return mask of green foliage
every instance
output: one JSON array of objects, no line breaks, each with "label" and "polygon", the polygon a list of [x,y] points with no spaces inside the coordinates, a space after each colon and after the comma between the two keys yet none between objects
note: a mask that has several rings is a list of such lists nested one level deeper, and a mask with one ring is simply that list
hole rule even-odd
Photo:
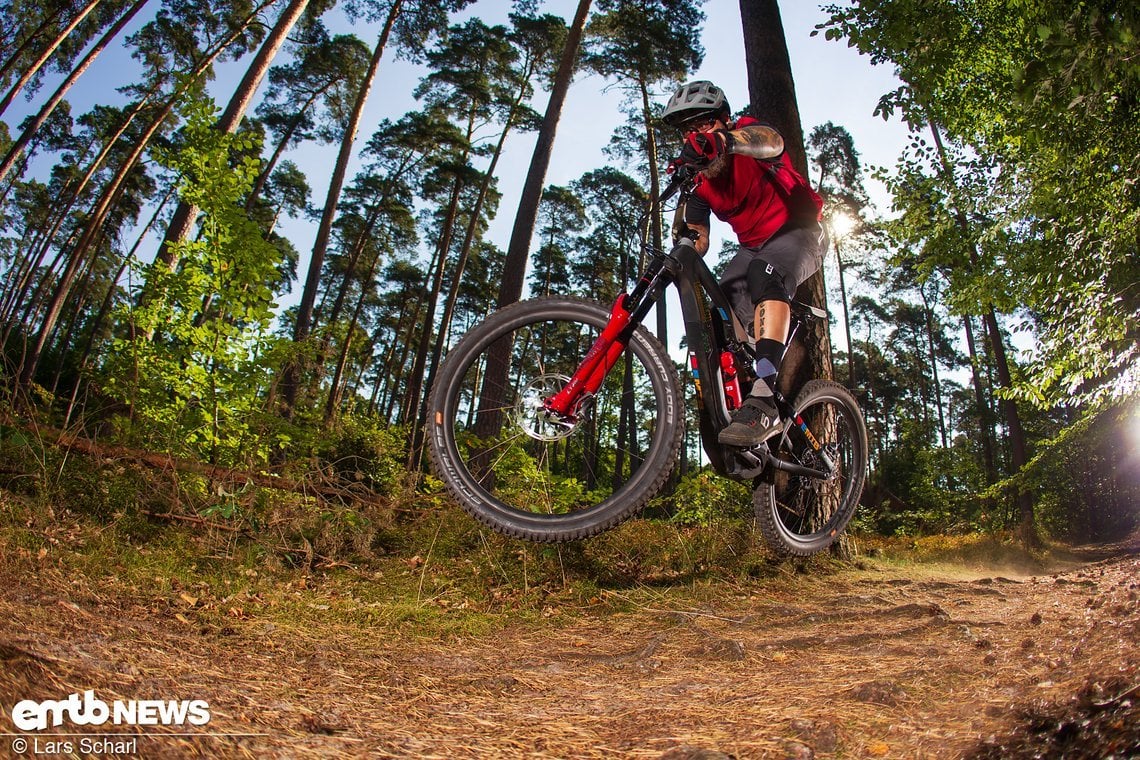
[{"label": "green foliage", "polygon": [[399,496],[407,480],[406,463],[406,430],[388,425],[372,418],[347,415],[340,418],[335,428],[321,435],[315,453],[327,471],[346,482],[360,484],[375,494],[385,496]]},{"label": "green foliage", "polygon": [[259,161],[248,154],[256,147],[248,135],[230,135],[212,129],[217,117],[212,102],[198,99],[182,106],[186,124],[179,148],[155,151],[158,160],[179,174],[182,198],[202,210],[201,236],[176,243],[177,268],[172,271],[160,262],[146,267],[146,284],[135,307],[122,307],[117,316],[131,331],[116,339],[103,371],[107,392],[130,406],[132,433],[180,452],[201,455],[215,461],[264,460],[275,442],[258,436],[257,424],[273,369],[274,350],[268,327],[275,307],[272,286],[282,256],[247,215],[240,202],[258,174]]},{"label": "green foliage", "polygon": [[671,494],[657,500],[665,502],[672,515],[672,521],[681,525],[705,525],[717,519],[729,518],[740,519],[749,517],[752,513],[752,494],[745,484],[718,476],[707,469],[702,469],[683,478]]},{"label": "green foliage", "polygon": [[615,78],[627,86],[636,85],[645,86],[665,80],[678,80],[699,67],[704,55],[699,36],[705,16],[698,3],[687,0],[643,0],[637,3],[626,0],[598,0],[596,12],[589,21],[588,38],[583,57],[584,66],[605,76]]},{"label": "green foliage", "polygon": [[[1006,313],[1020,307],[1030,311],[1040,346],[1026,379],[1009,393],[1045,406],[1071,400],[1120,399],[1135,391],[1140,325],[1140,259],[1136,255],[1135,231],[1140,220],[1140,193],[1134,180],[1140,172],[1140,124],[1132,114],[1140,93],[1140,66],[1133,51],[1140,32],[1140,10],[1134,5],[1101,0],[1085,3],[972,0],[954,3],[895,0],[825,8],[832,18],[824,25],[828,38],[843,38],[877,62],[892,62],[905,85],[879,103],[884,118],[898,112],[914,127],[933,123],[946,132],[947,141],[962,147],[949,167],[927,146],[919,145],[897,175],[896,200],[911,218],[903,223],[915,238],[952,244],[954,235],[964,236],[956,245],[936,245],[926,255],[953,256],[962,270],[967,246],[978,246],[978,257],[967,280],[954,286],[958,307],[971,314],[968,303],[988,302]],[[925,207],[933,226],[924,231],[919,220]]]},{"label": "green foliage", "polygon": [[1052,434],[1040,443],[1036,454],[1025,470],[1009,481],[997,484],[995,490],[1017,485],[1037,493],[1039,500],[1038,513],[1042,526],[1053,536],[1061,540],[1084,542],[1108,540],[1128,534],[1140,525],[1140,515],[1135,507],[1140,501],[1140,396],[1134,396],[1122,404],[1088,409],[1074,419],[1066,418],[1051,421]]},{"label": "green foliage", "polygon": [[924,535],[939,533],[963,534],[1003,527],[1003,516],[994,514],[980,495],[984,488],[984,480],[974,453],[970,451],[964,437],[960,437],[948,448],[935,447],[914,438],[921,435],[917,425],[909,425],[899,440],[882,456],[873,474],[865,496],[861,519],[863,527],[883,536]]}]

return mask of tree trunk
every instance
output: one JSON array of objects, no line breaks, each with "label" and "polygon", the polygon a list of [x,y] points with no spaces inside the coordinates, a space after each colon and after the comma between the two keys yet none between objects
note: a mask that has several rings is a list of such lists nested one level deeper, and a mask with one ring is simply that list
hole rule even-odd
[{"label": "tree trunk", "polygon": [[34,77],[56,51],[60,45],[99,4],[102,0],[91,0],[56,37],[44,50],[41,54],[13,85],[0,103],[0,114],[4,113],[19,93]]},{"label": "tree trunk", "polygon": [[575,16],[570,26],[551,95],[540,129],[520,199],[505,260],[498,301],[499,309],[517,301],[522,293],[531,240],[535,226],[544,183],[563,106],[573,75],[578,52],[591,0],[579,0]]},{"label": "tree trunk", "polygon": [[[381,191],[374,205],[370,208],[363,227],[357,236],[349,255],[349,261],[340,287],[327,316],[322,314],[322,321],[331,327],[339,320],[351,282],[356,275],[357,265],[380,218],[382,208],[386,200],[387,189]],[[331,332],[327,330],[321,342],[319,354],[323,363],[332,337]],[[326,297],[322,299],[321,312],[324,311],[327,292]],[[361,279],[362,293],[366,287],[366,281]],[[375,261],[368,277],[370,279],[375,267]]]},{"label": "tree trunk", "polygon": [[256,200],[262,193],[273,170],[276,166],[308,109],[316,100],[321,93],[314,93],[296,113],[287,128],[281,139],[275,147],[274,151],[259,174],[247,198],[245,209],[250,212],[254,207]]},{"label": "tree trunk", "polygon": [[856,388],[856,378],[854,348],[850,325],[850,319],[847,295],[845,284],[844,267],[839,240],[835,239],[834,246],[836,255],[841,298],[843,310],[844,327],[847,345],[848,361],[848,387],[854,392]]},{"label": "tree trunk", "polygon": [[[450,248],[462,189],[462,180],[456,177],[437,249],[437,259],[433,279],[427,294],[426,309],[407,391],[407,408],[406,419],[418,422],[422,416],[420,410],[424,407],[421,397],[424,391],[426,367],[435,315],[435,311],[442,286],[448,253]],[[420,450],[423,442],[423,434],[418,425],[413,425],[408,462],[409,470],[419,469]]]},{"label": "tree trunk", "polygon": [[[650,181],[650,193],[649,239],[651,245],[658,250],[664,246],[660,209],[657,200],[660,190],[660,180],[658,150],[653,122],[653,114],[648,89],[644,81],[638,81],[642,104],[643,126],[646,132],[647,157]],[[666,293],[663,291],[658,294],[656,309],[657,336],[664,345],[668,346],[668,336],[666,306]]]},{"label": "tree trunk", "polygon": [[119,141],[134,121],[143,111],[152,98],[158,93],[156,89],[144,95],[126,116],[113,135],[106,141],[98,154],[90,162],[82,177],[69,188],[65,198],[59,205],[54,221],[42,238],[36,258],[42,260],[77,203],[81,200],[84,191],[101,168]]},{"label": "tree trunk", "polygon": [[[343,136],[310,260],[305,283],[294,326],[293,337],[294,343],[300,343],[306,340],[311,333],[313,312],[320,281],[320,275],[331,234],[332,227],[353,147],[367,101],[389,37],[402,7],[402,0],[396,0],[390,9],[354,105],[353,111]],[[299,368],[294,360],[285,370],[282,382],[283,411],[286,417],[291,416],[298,394],[300,381]]]},{"label": "tree trunk", "polygon": [[[61,3],[55,12],[41,20],[35,29],[26,34],[23,40],[18,47],[7,59],[0,68],[0,82],[6,81],[10,71],[16,67],[23,55],[49,26],[56,22],[67,8],[66,4]],[[14,24],[17,28],[20,25]]]},{"label": "tree trunk", "polygon": [[[230,134],[235,133],[257,90],[267,73],[272,62],[286,41],[289,34],[307,7],[309,0],[292,0],[279,17],[274,27],[249,66],[216,126],[219,132]],[[155,259],[173,270],[177,264],[176,244],[187,238],[198,214],[197,207],[184,201],[180,201],[167,228],[166,234]]]},{"label": "tree trunk", "polygon": [[27,252],[10,262],[7,272],[7,280],[0,303],[0,323],[5,325],[5,332],[0,338],[0,347],[7,342],[8,333],[31,287],[32,282],[47,253],[47,247],[39,245],[38,234],[27,242]]},{"label": "tree trunk", "polygon": [[[1006,423],[1009,439],[1012,474],[1018,474],[1028,461],[1027,449],[1024,431],[1015,401],[1004,397],[1000,403]],[[998,375],[998,382],[1002,388],[1012,388],[1012,379],[1006,352],[995,310],[991,304],[985,304],[983,317],[986,325]],[[928,120],[940,161],[944,181],[948,183],[955,209],[956,222],[968,241],[970,238],[969,223],[964,210],[957,200],[957,187],[938,126],[933,120]],[[1019,514],[1021,539],[1026,546],[1034,547],[1040,544],[1035,521],[1035,506],[1033,494],[1024,488],[1017,486],[1014,494]],[[979,266],[979,254],[975,243],[967,247],[971,267],[976,271]]]},{"label": "tree trunk", "polygon": [[335,369],[326,405],[324,421],[327,427],[333,420],[341,400],[341,393],[340,388],[347,362],[353,335],[361,315],[368,291],[363,282],[371,283],[381,255],[378,250],[372,258],[372,262],[367,274],[362,283],[350,322],[348,326]]},{"label": "tree trunk", "polygon": [[407,422],[406,411],[404,407],[397,409],[397,405],[399,398],[398,390],[404,383],[409,354],[413,343],[413,337],[423,309],[423,298],[417,298],[401,340],[399,335],[394,336],[401,348],[399,355],[394,365],[395,369],[390,385],[391,389],[386,407],[385,418],[389,420],[395,419],[397,424],[403,424]]},{"label": "tree trunk", "polygon": [[525,84],[520,90],[510,110],[483,178],[474,207],[470,214],[457,262],[444,303],[444,310],[434,345],[424,388],[424,398],[413,432],[412,451],[422,447],[425,431],[428,397],[434,384],[435,375],[449,335],[462,276],[474,242],[482,209],[494,178],[497,165],[514,120],[525,96]]},{"label": "tree trunk", "polygon": [[21,134],[11,146],[0,165],[0,182],[5,178],[36,133],[52,113],[78,79],[90,66],[106,47],[138,13],[149,0],[137,0],[115,23],[91,49],[63,82],[57,88],[50,99],[41,107],[35,116],[24,128]]},{"label": "tree trunk", "polygon": [[[752,114],[770,123],[783,136],[785,149],[796,171],[806,177],[809,172],[789,55],[777,0],[740,0],[740,5]],[[829,326],[827,320],[814,320],[801,328],[798,339],[789,345],[780,368],[778,387],[790,400],[808,380],[818,378],[833,379]],[[797,299],[825,309],[827,302],[822,266],[797,291]],[[846,534],[832,546],[832,552],[841,557],[850,557],[855,551]]]},{"label": "tree trunk", "polygon": [[494,181],[495,173],[506,140],[513,126],[513,122],[525,96],[526,87],[524,84],[512,105],[486,171],[473,209],[470,215],[454,276],[451,283],[446,301],[436,350],[433,357],[433,365],[438,362],[450,330],[450,324],[453,317],[460,281],[475,238],[481,212],[491,185]]},{"label": "tree trunk", "polygon": [[110,311],[118,283],[143,241],[155,224],[166,205],[174,194],[173,185],[158,204],[149,220],[136,237],[136,240],[129,252],[124,256],[115,274],[111,279],[99,309],[92,322],[78,365],[76,382],[66,410],[63,427],[67,427],[76,407],[78,396],[84,373],[89,365],[90,357],[104,320]]},{"label": "tree trunk", "polygon": [[[808,168],[792,73],[779,8],[776,0],[741,0],[740,5],[749,83],[749,92],[753,115],[770,123],[783,137],[786,150],[796,170],[807,177]],[[833,378],[830,338],[826,321],[817,320],[804,328],[800,340],[790,344],[780,370],[779,388],[790,397],[811,378]],[[822,268],[800,286],[796,298],[826,309],[826,296]]]},{"label": "tree trunk", "polygon": [[991,410],[987,402],[984,388],[980,360],[977,353],[971,316],[965,315],[963,319],[967,343],[968,354],[972,372],[972,382],[977,410],[977,420],[979,433],[982,438],[983,464],[987,487],[997,481],[991,420]]},{"label": "tree trunk", "polygon": [[83,313],[88,303],[93,283],[94,257],[88,257],[85,269],[79,279],[79,286],[75,295],[70,301],[70,313],[63,326],[62,334],[57,337],[53,348],[56,356],[55,370],[48,388],[49,392],[53,397],[57,394],[65,363],[64,358],[65,351],[71,344],[76,330],[82,319]]},{"label": "tree trunk", "polygon": [[924,286],[920,285],[919,291],[922,300],[927,342],[927,348],[932,374],[934,399],[938,416],[940,439],[942,448],[947,448],[948,444],[945,417],[942,396],[942,390],[935,351],[934,328],[934,320],[932,310],[927,297]]}]

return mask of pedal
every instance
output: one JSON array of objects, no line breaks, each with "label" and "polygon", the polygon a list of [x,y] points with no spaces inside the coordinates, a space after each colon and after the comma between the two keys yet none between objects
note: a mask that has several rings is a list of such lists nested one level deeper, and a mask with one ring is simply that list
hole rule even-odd
[{"label": "pedal", "polygon": [[766,441],[757,446],[747,449],[733,449],[734,455],[727,464],[727,476],[743,480],[757,477],[765,470],[770,454]]}]

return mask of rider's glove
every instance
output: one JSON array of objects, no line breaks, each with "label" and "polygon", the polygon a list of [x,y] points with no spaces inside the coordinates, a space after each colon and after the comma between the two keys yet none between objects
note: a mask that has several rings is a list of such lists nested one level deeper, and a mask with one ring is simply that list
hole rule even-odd
[{"label": "rider's glove", "polygon": [[704,156],[695,148],[686,141],[679,156],[672,161],[669,165],[667,171],[671,174],[678,171],[685,171],[694,173],[703,169],[709,165],[710,160]]},{"label": "rider's glove", "polygon": [[693,152],[705,159],[706,164],[729,152],[733,143],[732,137],[727,131],[717,130],[709,132],[692,132],[686,135],[685,140],[686,148],[690,148]]},{"label": "rider's glove", "polygon": [[719,130],[711,132],[692,132],[686,135],[680,156],[672,161],[668,168],[668,172],[672,173],[682,168],[686,168],[691,171],[699,171],[708,167],[713,160],[729,152],[733,143],[732,137],[728,132]]}]

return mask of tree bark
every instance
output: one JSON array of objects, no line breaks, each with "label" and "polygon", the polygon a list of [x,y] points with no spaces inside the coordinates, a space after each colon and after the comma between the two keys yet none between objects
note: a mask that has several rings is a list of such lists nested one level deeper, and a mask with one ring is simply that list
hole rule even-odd
[{"label": "tree bark", "polygon": [[558,70],[524,184],[509,243],[497,305],[501,308],[519,300],[522,293],[531,240],[535,226],[544,183],[563,106],[571,82],[591,0],[579,0],[575,16],[569,28]]},{"label": "tree bark", "polygon": [[444,304],[444,310],[428,367],[426,380],[423,391],[424,396],[413,433],[412,450],[417,450],[422,447],[424,440],[428,397],[434,384],[436,371],[449,335],[462,276],[474,242],[482,209],[494,178],[497,165],[507,138],[513,126],[513,122],[525,96],[526,86],[524,83],[512,105],[483,178],[476,201],[470,215],[455,268]]},{"label": "tree bark", "polygon": [[[504,264],[503,275],[497,301],[498,309],[519,301],[522,294],[531,239],[533,234],[546,175],[562,110],[573,75],[580,45],[592,0],[579,0],[574,18],[570,25],[554,83],[536,142],[520,199]],[[484,388],[502,388],[507,372],[508,345],[492,346],[489,353]],[[479,434],[485,436],[496,433],[501,422],[497,399],[487,397],[480,400],[478,416]]]},{"label": "tree bark", "polygon": [[0,114],[4,113],[19,93],[32,79],[46,63],[56,51],[60,45],[99,4],[102,0],[91,0],[56,37],[44,50],[41,54],[13,85],[0,103]]},{"label": "tree bark", "polygon": [[963,318],[968,354],[972,372],[972,382],[977,410],[978,431],[982,438],[983,463],[987,487],[997,481],[991,420],[991,410],[987,402],[983,384],[981,365],[977,352],[973,329],[972,318],[968,314]]},{"label": "tree bark", "polygon": [[244,24],[235,30],[201,61],[181,87],[173,93],[142,135],[137,138],[132,152],[124,160],[115,175],[110,181],[89,216],[82,234],[72,249],[43,318],[34,344],[22,361],[19,369],[17,384],[19,388],[27,388],[33,379],[43,349],[54,328],[60,312],[69,293],[76,274],[85,256],[100,233],[107,214],[120,197],[127,177],[137,164],[152,138],[173,110],[180,97],[191,84],[206,71],[219,54],[242,33],[252,20],[252,13]]},{"label": "tree bark", "polygon": [[[749,92],[753,115],[767,121],[780,132],[794,168],[804,176],[809,175],[792,71],[777,0],[741,0],[740,5],[749,83]],[[780,369],[779,387],[784,394],[790,396],[811,378],[833,378],[830,338],[826,321],[817,320],[804,328],[799,341],[792,341]],[[796,295],[798,299],[826,309],[826,295],[822,268],[801,285]]]},{"label": "tree bark", "polygon": [[69,182],[66,188],[65,198],[60,202],[54,219],[48,230],[41,237],[37,250],[29,254],[29,259],[36,259],[38,267],[74,208],[81,198],[88,185],[102,167],[120,139],[157,93],[157,89],[152,89],[139,100],[126,115],[114,134],[106,140],[98,154],[89,163],[82,177],[77,182]]},{"label": "tree bark", "polygon": [[[1006,422],[1009,439],[1012,474],[1018,473],[1029,462],[1024,431],[1016,404],[1012,399],[1004,398],[999,402]],[[998,382],[1002,388],[1012,388],[1012,379],[1008,359],[995,310],[991,304],[984,304],[983,314],[998,375]],[[969,223],[964,210],[957,200],[957,187],[938,126],[933,120],[928,120],[940,162],[944,181],[948,183],[953,203],[956,222],[966,238],[970,239]],[[1040,544],[1035,521],[1035,503],[1032,492],[1018,486],[1014,494],[1019,514],[1019,532],[1024,545],[1034,547]],[[971,268],[978,269],[980,259],[976,243],[967,246]]]},{"label": "tree bark", "polygon": [[836,254],[840,291],[843,310],[844,327],[847,345],[848,361],[848,386],[854,392],[856,388],[855,355],[850,325],[850,318],[847,294],[845,283],[844,268],[841,252],[840,242],[837,238],[834,242],[834,247]]},{"label": "tree bark", "polygon": [[261,171],[248,195],[245,207],[248,212],[254,208],[257,198],[262,194],[270,176],[284,152],[308,109],[316,100],[321,93],[314,93],[296,113],[290,122],[284,134],[275,147],[273,152]]},{"label": "tree bark", "polygon": [[[17,48],[4,62],[0,69],[0,82],[6,81],[11,70],[16,67],[23,55],[35,42],[48,27],[59,19],[68,6],[62,2],[53,13],[42,19],[35,29],[28,32]],[[19,28],[20,24],[12,23],[13,27]]]},{"label": "tree bark", "polygon": [[[795,169],[805,177],[809,176],[803,133],[785,36],[777,0],[740,0],[750,99],[753,115],[769,122],[782,135],[786,151]],[[829,323],[825,320],[814,320],[801,328],[799,339],[789,344],[777,380],[779,390],[790,399],[812,378],[833,379]],[[826,310],[827,303],[822,266],[797,291],[796,298]],[[832,552],[841,557],[850,557],[855,551],[845,534],[832,547]]]},{"label": "tree bark", "polygon": [[[407,408],[406,419],[418,421],[421,417],[422,399],[425,383],[426,366],[434,323],[435,311],[442,286],[448,253],[450,248],[462,189],[462,180],[456,177],[437,249],[437,260],[432,282],[427,294],[426,309],[407,390]],[[418,425],[413,425],[409,449],[408,468],[418,471],[423,434]]]},{"label": "tree bark", "polygon": [[149,220],[136,237],[136,241],[128,253],[124,255],[116,272],[110,280],[99,310],[93,319],[79,360],[76,381],[65,414],[63,426],[65,430],[69,424],[77,404],[80,387],[103,322],[111,308],[119,281],[143,241],[157,221],[162,211],[173,195],[174,189],[172,186],[158,204]]},{"label": "tree bark", "polygon": [[378,251],[372,256],[371,264],[361,286],[345,336],[334,372],[326,405],[324,422],[327,427],[333,420],[342,398],[341,385],[349,354],[353,336],[361,315],[368,292],[366,283],[371,284],[382,253]]},{"label": "tree bark", "polygon": [[942,448],[947,448],[948,444],[941,383],[937,365],[934,334],[934,319],[933,310],[926,295],[924,286],[920,284],[919,291],[923,305],[923,309],[928,355],[931,367],[934,399],[938,417],[940,440]]}]

